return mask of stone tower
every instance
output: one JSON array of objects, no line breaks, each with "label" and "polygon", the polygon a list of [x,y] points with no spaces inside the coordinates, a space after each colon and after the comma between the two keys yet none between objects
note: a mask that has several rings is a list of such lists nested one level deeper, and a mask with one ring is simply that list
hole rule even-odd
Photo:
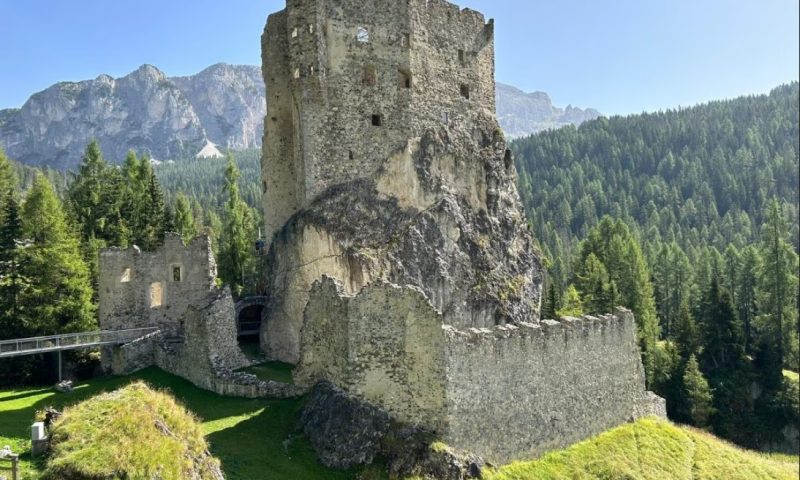
[{"label": "stone tower", "polygon": [[480,328],[518,321],[537,322],[541,293],[541,265],[519,201],[514,164],[495,116],[494,23],[478,13],[441,0],[287,0],[286,9],[270,16],[262,40],[264,75],[268,95],[263,158],[263,194],[268,249],[267,272],[269,299],[261,329],[261,346],[269,357],[291,363],[299,362],[301,328],[313,284],[326,276],[341,282],[346,294],[356,294],[368,283],[383,282],[420,289],[449,325]]},{"label": "stone tower", "polygon": [[293,214],[306,207],[330,187],[360,178],[369,178],[379,170],[390,155],[403,149],[409,139],[419,137],[429,128],[453,122],[469,124],[480,113],[495,112],[493,21],[486,23],[483,14],[439,0],[288,0],[286,9],[271,16],[262,40],[265,83],[269,97],[265,129],[263,168],[264,207],[268,242]]}]

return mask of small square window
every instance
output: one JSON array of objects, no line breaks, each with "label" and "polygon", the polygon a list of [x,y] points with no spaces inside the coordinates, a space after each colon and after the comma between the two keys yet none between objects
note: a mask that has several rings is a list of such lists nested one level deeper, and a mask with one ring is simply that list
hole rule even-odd
[{"label": "small square window", "polygon": [[382,116],[377,114],[376,115],[372,115],[372,125],[378,127],[382,126]]},{"label": "small square window", "polygon": [[361,43],[366,43],[370,42],[370,36],[369,32],[367,28],[362,26],[357,27],[356,40]]},{"label": "small square window", "polygon": [[293,75],[294,79],[300,79],[301,75],[301,73],[300,68],[296,68]]},{"label": "small square window", "polygon": [[131,268],[127,268],[123,270],[120,280],[121,283],[129,283],[131,280]]},{"label": "small square window", "polygon": [[299,34],[298,28],[294,28],[292,31],[291,36],[293,38],[297,38]]},{"label": "small square window", "polygon": [[173,276],[173,281],[176,282],[181,282],[182,278],[181,277],[181,267],[179,266],[175,266],[172,268]]},{"label": "small square window", "polygon": [[374,66],[365,66],[363,74],[363,83],[368,86],[374,86],[377,82],[377,76],[376,71]]}]

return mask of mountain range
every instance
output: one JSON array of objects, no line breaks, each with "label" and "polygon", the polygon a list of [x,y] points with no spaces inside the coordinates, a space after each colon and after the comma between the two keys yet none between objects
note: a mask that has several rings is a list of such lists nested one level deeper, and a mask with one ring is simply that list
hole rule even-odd
[{"label": "mountain range", "polygon": [[[113,161],[121,161],[129,149],[149,154],[154,159],[177,159],[198,156],[218,156],[223,149],[241,150],[260,147],[265,113],[265,90],[260,67],[219,63],[191,76],[169,77],[154,66],[144,65],[126,76],[116,79],[106,75],[82,82],[61,82],[31,96],[20,109],[0,110],[0,145],[10,157],[29,165],[45,165],[60,169],[72,169],[79,163],[86,143],[97,138],[106,156]],[[547,94],[540,92],[527,94],[512,86],[497,84],[498,118],[508,137],[514,138],[570,124],[578,124],[601,115],[595,109],[556,108]]]}]

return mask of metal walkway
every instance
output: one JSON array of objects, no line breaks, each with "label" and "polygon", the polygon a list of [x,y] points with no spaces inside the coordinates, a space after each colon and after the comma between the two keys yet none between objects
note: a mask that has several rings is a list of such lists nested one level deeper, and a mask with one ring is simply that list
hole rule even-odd
[{"label": "metal walkway", "polygon": [[111,331],[86,332],[70,334],[7,340],[0,341],[0,358],[5,358],[53,352],[60,352],[68,350],[73,350],[105,345],[121,345],[158,331],[155,327]]}]

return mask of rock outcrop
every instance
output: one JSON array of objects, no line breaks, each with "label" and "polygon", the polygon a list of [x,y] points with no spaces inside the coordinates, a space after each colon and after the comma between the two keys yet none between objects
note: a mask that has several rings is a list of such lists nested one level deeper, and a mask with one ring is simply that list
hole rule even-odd
[{"label": "rock outcrop", "polygon": [[244,149],[260,147],[265,107],[263,84],[258,67],[217,64],[194,76],[170,78],[153,66],[145,65],[118,80],[104,74],[93,80],[78,82],[62,82],[32,96],[21,109],[0,110],[0,145],[10,157],[25,164],[48,166],[60,169],[74,168],[80,161],[86,145],[93,139],[98,140],[105,155],[113,162],[121,162],[128,150],[135,150],[159,160],[191,158],[212,144],[221,149]]}]

